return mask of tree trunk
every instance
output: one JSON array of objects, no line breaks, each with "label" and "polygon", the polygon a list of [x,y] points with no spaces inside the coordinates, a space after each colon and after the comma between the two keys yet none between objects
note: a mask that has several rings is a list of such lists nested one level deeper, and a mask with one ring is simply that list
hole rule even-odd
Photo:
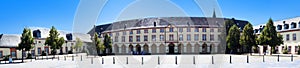
[{"label": "tree trunk", "polygon": [[273,51],[273,46],[271,46],[270,53],[271,56],[273,52],[272,49]]}]

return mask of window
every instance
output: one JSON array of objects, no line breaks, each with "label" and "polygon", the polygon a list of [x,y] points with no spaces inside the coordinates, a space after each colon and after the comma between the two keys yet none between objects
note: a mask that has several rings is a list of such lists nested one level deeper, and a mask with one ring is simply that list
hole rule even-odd
[{"label": "window", "polygon": [[49,48],[47,47],[45,47],[45,53],[49,54]]},{"label": "window", "polygon": [[210,37],[210,41],[214,41],[214,34],[211,34]]},{"label": "window", "polygon": [[154,27],[152,30],[152,33],[156,33],[156,29]]},{"label": "window", "polygon": [[214,29],[212,28],[210,28],[210,32],[214,32]]},{"label": "window", "polygon": [[122,42],[125,42],[125,36],[122,36]]},{"label": "window", "polygon": [[179,32],[183,32],[183,28],[179,28]]},{"label": "window", "polygon": [[169,41],[174,41],[174,37],[173,34],[170,34],[169,37]]},{"label": "window", "polygon": [[118,42],[118,36],[115,36],[115,40],[114,38],[115,42]]},{"label": "window", "polygon": [[202,32],[206,32],[206,28],[202,28]]},{"label": "window", "polygon": [[144,41],[148,41],[148,36],[146,34],[144,37]]},{"label": "window", "polygon": [[65,51],[67,54],[68,50],[68,47],[65,47]]},{"label": "window", "polygon": [[144,33],[148,33],[148,29],[144,29]]},{"label": "window", "polygon": [[183,35],[181,33],[179,36],[179,41],[183,41]]},{"label": "window", "polygon": [[191,41],[191,35],[189,34],[187,34],[187,41]]},{"label": "window", "polygon": [[160,35],[160,41],[164,41],[164,35]]},{"label": "window", "polygon": [[221,28],[218,28],[218,32],[221,32]]},{"label": "window", "polygon": [[152,41],[156,41],[156,35],[152,35]]},{"label": "window", "polygon": [[114,35],[111,33],[109,33],[110,37],[112,37]]},{"label": "window", "polygon": [[163,33],[164,31],[164,29],[162,28],[160,28],[160,33]]},{"label": "window", "polygon": [[126,31],[123,31],[123,35],[126,35]]},{"label": "window", "polygon": [[31,55],[34,56],[35,56],[35,50],[31,50]]},{"label": "window", "polygon": [[38,50],[38,54],[41,54],[41,48],[39,46]]},{"label": "window", "polygon": [[286,41],[289,41],[289,34],[287,34],[286,37]]},{"label": "window", "polygon": [[173,32],[173,27],[171,27],[170,29],[169,27],[169,32]]},{"label": "window", "polygon": [[3,56],[3,51],[0,51],[0,58],[4,57]]},{"label": "window", "polygon": [[136,30],[138,35],[139,34],[141,33],[140,30]]},{"label": "window", "polygon": [[194,32],[199,32],[199,28],[195,28]]},{"label": "window", "polygon": [[218,35],[218,40],[221,41],[221,35]]},{"label": "window", "polygon": [[116,36],[119,36],[119,32],[116,32]]},{"label": "window", "polygon": [[16,49],[14,48],[10,48],[11,52],[11,56],[14,57],[18,56],[16,54]]},{"label": "window", "polygon": [[188,27],[187,30],[187,32],[191,32],[191,28]]},{"label": "window", "polygon": [[129,42],[133,42],[133,37],[131,36],[129,36]]},{"label": "window", "polygon": [[139,42],[140,42],[140,36],[136,36],[136,41]]},{"label": "window", "polygon": [[199,40],[199,34],[195,34],[194,36],[194,40],[197,41]]},{"label": "window", "polygon": [[38,43],[41,43],[41,41],[38,41]]},{"label": "window", "polygon": [[206,34],[202,34],[202,41],[206,41]]},{"label": "window", "polygon": [[22,51],[22,55],[23,53],[22,57],[26,57],[26,51]]},{"label": "window", "polygon": [[288,46],[288,52],[291,52],[291,46]]},{"label": "window", "polygon": [[133,30],[130,30],[130,34],[133,34]]},{"label": "window", "polygon": [[296,40],[296,34],[294,32],[293,36],[293,40]]}]

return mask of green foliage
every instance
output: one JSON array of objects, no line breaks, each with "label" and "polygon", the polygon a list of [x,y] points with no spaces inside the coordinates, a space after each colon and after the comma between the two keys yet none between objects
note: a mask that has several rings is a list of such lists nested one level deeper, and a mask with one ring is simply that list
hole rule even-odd
[{"label": "green foliage", "polygon": [[79,39],[81,38],[76,38],[76,43],[74,47],[73,45],[73,49],[74,49],[78,50],[81,46],[82,48],[83,42]]},{"label": "green foliage", "polygon": [[[273,24],[273,23],[272,19],[269,19],[268,24],[267,22],[266,26],[261,33],[257,40],[258,40],[258,44],[263,45],[268,45],[272,47],[271,49],[275,49],[273,48],[278,45],[283,44],[282,36],[279,34],[277,34],[275,27]],[[272,55],[272,52],[271,53]]]},{"label": "green foliage", "polygon": [[[108,51],[108,53],[111,53],[112,51],[112,42],[111,37],[107,34],[105,34],[104,37],[104,45]],[[107,50],[103,51],[106,52],[106,51]]]},{"label": "green foliage", "polygon": [[101,39],[97,36],[99,36],[96,32],[94,35],[94,39],[97,51],[98,50],[104,51],[106,47],[104,45],[101,41]]},{"label": "green foliage", "polygon": [[24,28],[21,39],[21,41],[18,46],[19,51],[20,50],[24,50],[25,48],[25,51],[29,51],[33,46],[32,45],[34,42],[34,40],[31,33],[31,30],[27,28]]},{"label": "green foliage", "polygon": [[255,42],[256,44],[255,37],[252,25],[249,23],[244,27],[244,29],[243,30],[239,41],[240,45],[244,46],[242,47],[247,47],[245,48],[249,50],[247,51],[251,51],[253,45],[254,47],[256,45]]},{"label": "green foliage", "polygon": [[230,28],[234,25],[235,25],[234,20],[233,22],[234,19],[230,20],[226,20],[225,22],[226,30],[226,34],[228,34]]},{"label": "green foliage", "polygon": [[65,41],[63,37],[58,38],[60,37],[58,37],[59,35],[58,31],[56,30],[54,26],[52,26],[51,30],[49,32],[49,37],[46,38],[45,45],[51,46],[49,47],[53,50],[51,51],[55,51],[52,53],[56,53],[56,49],[60,49],[64,43]]},{"label": "green foliage", "polygon": [[288,54],[287,46],[285,46],[283,50],[283,54]]},{"label": "green foliage", "polygon": [[228,34],[226,39],[227,43],[229,49],[236,51],[239,46],[240,32],[237,26],[235,25],[233,25],[229,30]]}]

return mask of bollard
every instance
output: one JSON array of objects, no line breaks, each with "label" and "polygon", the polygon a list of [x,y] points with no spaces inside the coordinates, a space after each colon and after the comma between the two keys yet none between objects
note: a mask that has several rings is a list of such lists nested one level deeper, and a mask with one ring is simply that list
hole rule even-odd
[{"label": "bollard", "polygon": [[102,56],[102,64],[104,64],[104,58]]},{"label": "bollard", "polygon": [[278,57],[277,61],[279,62],[279,55],[277,55]]},{"label": "bollard", "polygon": [[81,56],[81,62],[82,60],[82,54]]},{"label": "bollard", "polygon": [[113,57],[113,64],[115,64],[115,57]]},{"label": "bollard", "polygon": [[74,55],[72,55],[72,61],[74,61]]},{"label": "bollard", "polygon": [[66,61],[66,56],[64,56],[64,60]]},{"label": "bollard", "polygon": [[160,66],[160,59],[158,55],[158,63]]},{"label": "bollard", "polygon": [[193,56],[193,64],[195,64],[195,56]]},{"label": "bollard", "polygon": [[35,55],[35,59],[36,61],[36,57]]},{"label": "bollard", "polygon": [[177,66],[177,56],[175,56],[175,63]]},{"label": "bollard", "polygon": [[48,60],[48,56],[46,56],[47,61]]},{"label": "bollard", "polygon": [[231,54],[230,57],[230,65],[232,63],[231,58]]},{"label": "bollard", "polygon": [[126,57],[126,64],[128,64],[128,57]]},{"label": "bollard", "polygon": [[59,57],[58,55],[58,59],[59,61]]},{"label": "bollard", "polygon": [[91,64],[93,64],[93,56],[91,59]]},{"label": "bollard", "polygon": [[43,57],[42,55],[42,59],[43,61]]},{"label": "bollard", "polygon": [[264,55],[263,56],[263,62],[265,62]]},{"label": "bollard", "polygon": [[291,62],[293,62],[293,55],[291,55]]},{"label": "bollard", "polygon": [[212,55],[212,64],[214,64],[214,57]]},{"label": "bollard", "polygon": [[249,63],[249,56],[247,54],[247,63]]},{"label": "bollard", "polygon": [[143,61],[143,56],[142,59],[142,66],[144,64]]}]

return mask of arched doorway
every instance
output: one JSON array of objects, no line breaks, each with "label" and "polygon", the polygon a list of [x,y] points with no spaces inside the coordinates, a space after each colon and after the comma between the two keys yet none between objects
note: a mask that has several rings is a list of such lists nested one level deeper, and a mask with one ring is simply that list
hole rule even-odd
[{"label": "arched doorway", "polygon": [[181,43],[177,46],[178,50],[178,53],[181,53],[182,52],[182,48],[183,44]]},{"label": "arched doorway", "polygon": [[168,45],[169,49],[169,54],[174,54],[174,45],[175,47],[174,43],[171,43]]},{"label": "arched doorway", "polygon": [[114,51],[116,54],[119,53],[119,48],[117,44],[115,44],[114,47]]},{"label": "arched doorway", "polygon": [[197,43],[196,42],[194,49],[195,54],[196,53],[200,53],[200,51],[199,48],[200,50],[200,45]]},{"label": "arched doorway", "polygon": [[125,55],[126,51],[126,46],[123,44],[121,47],[122,51],[121,49],[121,53],[124,53]]},{"label": "arched doorway", "polygon": [[188,43],[186,48],[187,50],[186,49],[187,52],[185,53],[192,53],[192,47],[190,43]]},{"label": "arched doorway", "polygon": [[207,44],[204,42],[202,45],[202,53],[207,53]]},{"label": "arched doorway", "polygon": [[157,53],[157,47],[154,43],[151,47],[151,53]]},{"label": "arched doorway", "polygon": [[129,46],[129,53],[131,53],[135,50],[133,50],[133,45],[131,43]]},{"label": "arched doorway", "polygon": [[159,47],[159,53],[165,53],[165,47],[162,43]]},{"label": "arched doorway", "polygon": [[146,43],[143,47],[143,51],[146,53],[150,52],[149,51],[149,47]]},{"label": "arched doorway", "polygon": [[137,44],[136,46],[136,50],[137,54],[140,54],[141,52],[141,48],[140,44]]}]

